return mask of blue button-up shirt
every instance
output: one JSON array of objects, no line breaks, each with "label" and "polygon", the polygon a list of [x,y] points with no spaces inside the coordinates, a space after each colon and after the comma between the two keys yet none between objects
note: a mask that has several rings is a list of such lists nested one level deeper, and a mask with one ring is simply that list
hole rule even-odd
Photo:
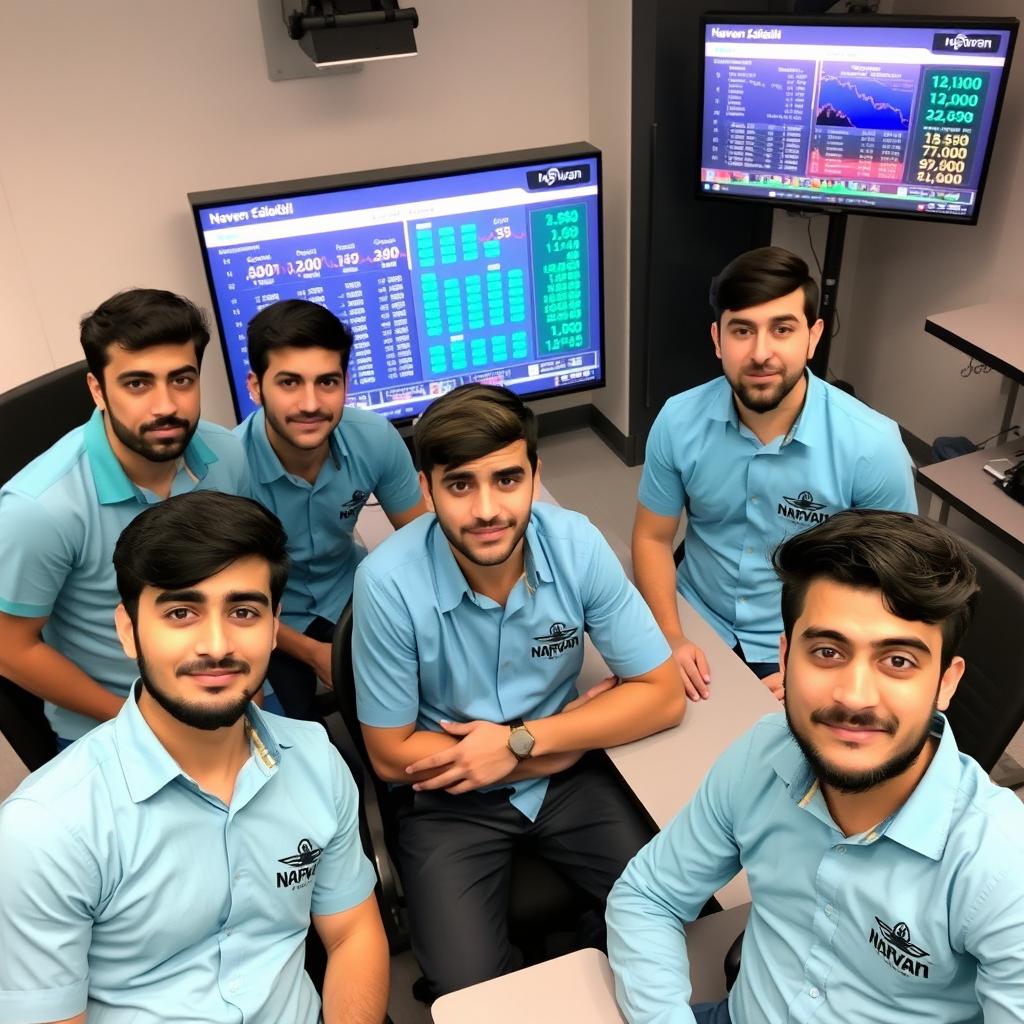
[{"label": "blue button-up shirt", "polygon": [[993,785],[974,760],[960,753],[942,715],[936,715],[933,730],[942,734],[932,761],[910,798],[895,814],[866,833],[847,837],[834,822],[810,769],[780,713],[765,718],[720,757],[690,804],[629,864],[608,900],[609,951],[619,1002],[630,1023],[693,1024],[683,922],[694,921],[705,901],[743,867],[748,874],[753,905],[743,942],[741,974],[729,997],[730,1018],[737,1023],[893,1024],[904,1021],[983,1024],[1021,1024],[1024,1014],[1024,807],[1013,793]]},{"label": "blue button-up shirt", "polygon": [[264,411],[260,408],[234,429],[246,451],[249,466],[250,494],[277,515],[287,532],[291,567],[282,600],[282,622],[302,632],[316,616],[335,622],[351,596],[354,570],[366,552],[352,537],[359,513],[372,493],[389,515],[406,512],[421,499],[417,473],[402,438],[386,418],[362,409],[346,407],[342,419],[329,438],[330,453],[313,484],[286,471],[267,437]]},{"label": "blue button-up shirt", "polygon": [[788,434],[763,445],[738,418],[730,384],[724,376],[669,399],[658,416],[649,437],[638,499],[654,514],[676,517],[686,508],[685,556],[677,572],[678,590],[731,647],[739,641],[747,661],[776,662],[782,625],[779,582],[770,564],[771,551],[787,537],[852,506],[917,512],[911,462],[895,423],[844,392],[808,373],[805,405]]},{"label": "blue button-up shirt", "polygon": [[[0,612],[27,618],[48,617],[42,638],[100,684],[123,699],[139,671],[134,661],[126,656],[116,634],[113,612],[120,600],[111,556],[120,533],[141,511],[160,500],[156,494],[132,484],[110,446],[99,409],[83,426],[75,428],[0,488]],[[178,494],[201,489],[243,494],[247,475],[243,453],[237,440],[223,427],[201,421],[184,453],[170,493]],[[48,703],[45,712],[57,736],[73,741],[98,724],[93,719]]]},{"label": "blue button-up shirt", "polygon": [[166,752],[130,697],[117,717],[92,731],[27,779],[0,809],[0,862],[4,871],[0,939],[0,1019],[7,1024],[35,1024],[87,1012],[89,1024],[292,1024],[315,1024],[321,1003],[304,969],[304,944],[312,913],[325,916],[350,909],[371,895],[376,877],[362,852],[357,820],[357,791],[350,775],[320,726],[281,718],[249,708],[250,757],[239,773],[229,806],[200,788]]},{"label": "blue button-up shirt", "polygon": [[[481,720],[499,723],[552,716],[576,696],[575,684],[583,663],[583,633],[587,632],[613,672],[625,678],[641,676],[664,662],[671,654],[651,614],[602,536],[583,515],[546,503],[535,503],[525,537],[525,572],[503,606],[471,590],[434,515],[421,517],[378,546],[358,568],[355,581],[353,653],[360,721],[372,727],[391,728],[415,723],[419,729],[441,732],[440,722]],[[515,782],[510,802],[532,821],[539,813],[547,787],[547,778]]]}]

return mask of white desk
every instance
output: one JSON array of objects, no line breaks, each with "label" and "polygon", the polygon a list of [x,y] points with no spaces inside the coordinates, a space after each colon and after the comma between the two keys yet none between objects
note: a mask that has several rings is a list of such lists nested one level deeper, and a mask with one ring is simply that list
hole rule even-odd
[{"label": "white desk", "polygon": [[[657,826],[663,829],[692,797],[721,753],[766,714],[777,712],[782,707],[765,686],[685,600],[678,598],[680,617],[686,635],[705,651],[712,675],[711,696],[707,701],[689,702],[682,723],[676,727],[607,751],[609,758]],[[741,873],[715,894],[724,909],[748,903],[750,896],[745,873]],[[588,642],[580,685],[581,690],[609,674],[598,652]]]},{"label": "white desk", "polygon": [[[443,996],[432,1005],[433,1024],[521,1024],[526,1019],[532,1024],[565,1024],[578,1021],[582,1024],[624,1024],[615,1000],[613,976],[606,957],[596,949],[586,949]],[[745,928],[749,907],[743,906],[703,918],[686,926],[693,1003],[718,1000],[725,997],[724,956],[736,938]]]},{"label": "white desk", "polygon": [[430,1007],[434,1024],[522,1024],[525,1020],[532,1024],[624,1024],[615,1000],[613,975],[605,955],[596,949],[585,949],[441,997]]}]

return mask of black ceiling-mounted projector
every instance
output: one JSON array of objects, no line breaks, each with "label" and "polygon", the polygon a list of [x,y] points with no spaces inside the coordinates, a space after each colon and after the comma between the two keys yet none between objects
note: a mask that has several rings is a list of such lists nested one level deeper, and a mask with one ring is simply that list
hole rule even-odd
[{"label": "black ceiling-mounted projector", "polygon": [[414,30],[418,25],[418,15],[415,8],[400,8],[396,0],[311,0],[303,5],[301,10],[284,11],[292,0],[282,0],[282,12],[290,35],[317,66],[322,67],[415,55],[417,51]]}]

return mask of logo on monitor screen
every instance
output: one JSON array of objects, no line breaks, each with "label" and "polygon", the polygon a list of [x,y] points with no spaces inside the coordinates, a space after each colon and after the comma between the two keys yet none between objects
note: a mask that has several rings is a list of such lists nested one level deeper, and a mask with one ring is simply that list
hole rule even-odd
[{"label": "logo on monitor screen", "polygon": [[933,40],[932,52],[996,52],[999,48],[1001,39],[999,35],[980,34],[957,32],[959,33],[935,33]]},{"label": "logo on monitor screen", "polygon": [[542,171],[527,171],[527,177],[528,187],[532,190],[588,183],[590,179],[590,165],[582,164],[583,165],[552,166]]}]

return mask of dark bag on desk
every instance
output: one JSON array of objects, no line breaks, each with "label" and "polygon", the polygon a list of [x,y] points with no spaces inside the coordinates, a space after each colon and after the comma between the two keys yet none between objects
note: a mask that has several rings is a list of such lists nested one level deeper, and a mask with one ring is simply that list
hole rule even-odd
[{"label": "dark bag on desk", "polygon": [[1024,459],[1006,474],[1004,479],[998,483],[1006,492],[1010,496],[1019,502],[1024,503]]}]

